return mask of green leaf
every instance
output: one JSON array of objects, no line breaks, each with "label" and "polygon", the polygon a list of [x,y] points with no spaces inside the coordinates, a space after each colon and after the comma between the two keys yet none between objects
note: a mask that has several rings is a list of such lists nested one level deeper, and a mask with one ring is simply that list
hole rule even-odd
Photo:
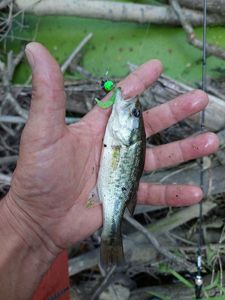
[{"label": "green leaf", "polygon": [[215,279],[214,277],[214,281],[208,285],[204,287],[204,290],[208,291],[216,287],[219,287],[220,286],[219,281],[220,283],[220,277],[219,273],[217,273]]},{"label": "green leaf", "polygon": [[189,288],[194,288],[194,287],[193,283],[192,283],[186,279],[174,270],[171,269],[169,270],[172,275],[178,280],[182,283]]},{"label": "green leaf", "polygon": [[213,260],[215,256],[215,250],[211,249],[209,245],[206,249],[207,258],[206,256],[207,260],[207,264],[210,266],[211,265]]},{"label": "green leaf", "polygon": [[162,300],[171,300],[171,298],[165,296],[159,293],[155,292],[149,292],[150,295],[155,296],[161,299]]}]

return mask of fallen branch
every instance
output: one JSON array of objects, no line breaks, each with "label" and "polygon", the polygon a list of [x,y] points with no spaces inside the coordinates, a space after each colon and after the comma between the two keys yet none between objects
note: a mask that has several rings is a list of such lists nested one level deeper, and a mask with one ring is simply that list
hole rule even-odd
[{"label": "fallen branch", "polygon": [[125,214],[124,217],[125,220],[132,225],[135,229],[140,231],[150,242],[157,251],[164,256],[173,262],[179,265],[184,266],[188,269],[190,270],[192,267],[194,270],[194,265],[190,263],[184,259],[175,255],[169,251],[168,252],[167,248],[162,246],[152,233],[137,221],[133,218],[132,218]]},{"label": "fallen branch", "polygon": [[116,269],[116,266],[113,266],[107,274],[102,282],[94,292],[90,298],[90,300],[94,300],[98,299],[98,297],[110,283],[110,281]]},{"label": "fallen branch", "polygon": [[[177,0],[170,0],[171,5],[180,20],[182,26],[186,33],[188,42],[194,46],[199,49],[201,49],[203,48],[203,44],[202,40],[197,39],[196,37],[192,26],[185,16],[185,15]],[[207,54],[213,55],[219,58],[224,59],[225,59],[225,50],[214,45],[206,43],[206,50]]]},{"label": "fallen branch", "polygon": [[[86,81],[82,83],[65,83],[65,89],[67,96],[67,110],[71,112],[75,112],[81,114],[85,114],[93,108],[94,104],[95,106],[93,93],[97,97],[101,97],[101,90],[99,86],[95,82],[91,81]],[[194,88],[186,85],[171,78],[165,75],[161,75],[154,85],[144,93],[143,98],[147,105],[145,109],[149,108],[150,104],[154,106],[165,103],[169,100],[174,98],[182,94],[193,90]],[[205,126],[210,130],[214,131],[218,131],[225,128],[225,117],[224,119],[225,111],[225,99],[221,99],[213,95],[209,95],[209,103],[205,111]],[[25,98],[26,97],[30,99],[31,95],[31,86],[12,85],[11,90],[13,95],[17,95],[22,88],[23,93],[22,97]],[[189,118],[199,124],[199,113]],[[129,64],[131,70],[133,70],[138,66]],[[1,85],[0,88],[1,91]]]},{"label": "fallen branch", "polygon": [[[107,1],[94,1],[76,0],[78,1],[68,0],[61,1],[47,0],[43,1],[37,0],[15,0],[16,10],[39,15],[70,15],[80,17],[95,18],[116,21],[129,21],[141,23],[164,24],[179,25],[180,23],[179,19],[171,8],[170,6],[156,6],[140,4],[115,2]],[[188,21],[193,25],[202,25],[202,14],[185,8],[184,13]],[[225,24],[225,19],[217,15],[208,15],[208,24]]]},{"label": "fallen branch", "polygon": [[[149,244],[145,237],[139,232],[135,232],[135,233],[127,235],[124,241],[124,247],[125,257],[129,265],[138,262],[139,264],[144,263],[149,265],[154,262],[159,261],[158,253],[153,246]],[[179,226],[193,219],[198,217],[199,211],[198,205],[194,205],[183,209],[178,212],[171,215],[163,220],[159,220],[159,221],[146,227],[150,232],[157,236],[174,229]],[[86,253],[73,258],[69,260],[69,272],[70,276],[74,275],[85,270],[92,268],[98,265],[99,259],[99,249],[95,249]],[[203,215],[206,215],[217,205],[211,202],[203,202]],[[178,271],[182,270],[175,267],[174,268]],[[164,245],[161,240],[162,247]],[[162,239],[165,240],[165,237]]]},{"label": "fallen branch", "polygon": [[[10,115],[3,115],[1,116],[0,114],[0,123],[4,123],[19,124],[25,124],[27,120],[28,116],[26,114],[23,119],[23,117],[22,117]],[[78,122],[80,119],[81,118],[70,117],[66,117],[65,120],[66,123],[69,124]]]},{"label": "fallen branch", "polygon": [[[225,0],[207,0],[207,10],[210,12],[222,14],[225,14]],[[203,1],[201,0],[179,0],[179,2],[181,5],[194,10],[199,9],[197,10],[202,10],[203,8]]]},{"label": "fallen branch", "polygon": [[91,33],[89,33],[80,43],[73,51],[63,64],[62,63],[61,70],[63,74],[67,69],[78,54],[88,42],[92,37],[94,35]]}]

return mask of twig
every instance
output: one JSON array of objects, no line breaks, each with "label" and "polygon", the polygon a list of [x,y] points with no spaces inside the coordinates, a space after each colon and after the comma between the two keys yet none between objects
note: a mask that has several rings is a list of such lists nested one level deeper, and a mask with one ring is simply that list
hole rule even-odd
[{"label": "twig", "polygon": [[28,115],[28,112],[21,107],[18,103],[14,97],[11,92],[11,83],[16,66],[20,63],[22,59],[24,54],[22,50],[17,56],[14,60],[13,56],[13,52],[9,51],[7,58],[7,66],[3,63],[1,63],[0,67],[2,74],[2,79],[3,85],[5,92],[5,101],[11,102],[10,103],[15,110],[22,118],[27,119]]},{"label": "twig", "polygon": [[11,75],[10,79],[11,81],[16,67],[19,65],[22,60],[24,56],[24,47],[16,56],[13,60],[13,63],[11,72],[10,76]]},{"label": "twig", "polygon": [[2,9],[8,6],[12,1],[13,0],[2,0],[0,4],[0,9]]},{"label": "twig", "polygon": [[5,131],[5,132],[9,134],[10,136],[15,137],[16,133],[16,132],[7,126],[3,123],[0,123],[0,125]]},{"label": "twig", "polygon": [[175,170],[176,171],[171,171],[171,172],[160,179],[160,183],[162,183],[169,179],[171,177],[172,177],[177,174],[184,172],[186,170],[187,170],[191,169],[195,167],[195,163],[190,163],[186,165],[185,166]]},{"label": "twig", "polygon": [[73,51],[63,64],[62,63],[61,70],[63,74],[67,69],[71,63],[75,58],[77,55],[83,48],[88,42],[92,37],[94,35],[91,33],[89,33],[80,43]]},{"label": "twig", "polygon": [[217,97],[221,99],[224,99],[224,94],[223,94],[216,89],[209,85],[207,85],[207,92],[208,92]]},{"label": "twig", "polygon": [[86,78],[89,79],[95,80],[97,83],[98,79],[99,78],[93,77],[93,75],[82,67],[78,65],[76,65],[75,68],[76,71]]},{"label": "twig", "polygon": [[0,32],[4,32],[3,33],[0,38],[0,42],[3,41],[8,34],[11,29],[12,23],[12,19],[13,7],[13,3],[11,0],[9,4],[8,2],[9,7],[9,11],[7,20],[3,23],[5,23],[5,26],[1,28]]},{"label": "twig", "polygon": [[6,100],[8,100],[13,106],[13,107],[18,114],[25,120],[28,118],[28,112],[23,109],[18,103],[15,98],[14,98],[10,92],[7,92],[6,95]]},{"label": "twig", "polygon": [[9,176],[4,174],[0,174],[0,183],[2,183],[6,185],[10,185],[11,181],[11,176]]},{"label": "twig", "polygon": [[[188,42],[197,48],[202,49],[203,45],[203,43],[202,41],[197,39],[194,32],[193,28],[191,24],[187,19],[184,13],[184,12],[183,8],[182,10],[177,0],[169,0],[175,12],[179,18],[183,28],[185,31],[187,35],[187,38]],[[214,45],[206,43],[206,48],[207,54],[209,54],[213,55],[222,59],[225,59],[225,50]]]},{"label": "twig", "polygon": [[98,299],[98,297],[104,290],[109,284],[109,282],[116,269],[116,266],[113,266],[107,274],[103,281],[102,282],[99,286],[95,291],[93,295],[91,296],[90,300],[94,300]]},{"label": "twig", "polygon": [[[23,118],[23,117],[8,115],[4,115],[0,116],[0,124],[1,122],[4,123],[21,124],[22,124],[26,123],[27,117]],[[65,120],[66,123],[69,124],[78,122],[80,119],[81,118],[70,117],[66,117]]]},{"label": "twig", "polygon": [[193,269],[196,267],[194,265],[179,257],[175,255],[170,252],[165,248],[160,245],[157,239],[148,230],[137,221],[126,214],[124,215],[124,219],[128,222],[135,228],[141,232],[150,242],[155,248],[157,251],[170,260],[180,265],[187,267],[188,270]]},{"label": "twig", "polygon": [[[81,17],[104,19],[116,21],[129,21],[142,23],[161,24],[179,25],[180,21],[170,6],[165,5],[163,6],[157,6],[140,4],[105,1],[71,0],[57,1],[47,0],[43,1],[31,0],[15,0],[16,8],[18,10],[22,10],[26,12],[41,15],[69,15]],[[202,22],[202,14],[185,8],[184,12],[187,19],[193,25],[200,25]],[[223,17],[215,14],[208,17],[208,24],[224,24],[225,20]]]},{"label": "twig", "polygon": [[[124,245],[125,257],[128,263],[129,264],[133,264],[137,262],[137,261],[149,264],[153,261],[157,261],[156,260],[158,256],[153,246],[146,243],[146,239],[139,231],[131,234],[128,234],[124,240]],[[198,205],[194,205],[183,209],[179,211],[168,217],[158,221],[153,224],[147,226],[149,231],[155,235],[160,235],[166,232],[173,230],[178,227],[197,217],[198,215]],[[90,269],[94,267],[98,264],[98,259],[99,249],[94,249],[86,253],[80,255],[69,260],[69,272],[70,276],[77,274],[82,271]],[[208,201],[203,203],[203,214],[206,215],[217,205],[213,203]],[[150,246],[146,249],[146,244]],[[175,266],[176,271],[177,270],[177,266]],[[163,241],[164,244],[164,238]]]},{"label": "twig", "polygon": [[[85,114],[94,106],[93,97],[93,93],[97,97],[101,95],[101,91],[99,85],[96,84],[96,81],[85,81],[78,84],[65,83],[65,90],[67,94],[68,98],[67,105],[67,110],[73,112],[81,114]],[[159,78],[155,84],[148,90],[143,94],[143,98],[146,99],[147,104],[146,108],[150,109],[150,106],[154,106],[165,103],[169,100],[179,96],[184,93],[188,92],[193,91],[194,88],[177,81],[163,74]],[[205,113],[206,113],[205,118],[206,128],[213,131],[218,131],[225,127],[225,97],[221,98],[214,96],[209,94],[209,104],[207,105]],[[23,97],[30,97],[31,93],[31,86],[17,85],[12,85],[11,89],[13,94],[14,95],[18,95],[23,90]],[[193,125],[198,123],[199,114],[194,115],[189,117]],[[132,65],[129,66],[134,70],[138,66]],[[118,78],[114,81],[118,82]],[[0,84],[0,90],[2,87]]]},{"label": "twig", "polygon": [[15,163],[17,161],[18,157],[17,155],[14,155],[12,156],[1,157],[0,160],[0,165],[12,163]]}]

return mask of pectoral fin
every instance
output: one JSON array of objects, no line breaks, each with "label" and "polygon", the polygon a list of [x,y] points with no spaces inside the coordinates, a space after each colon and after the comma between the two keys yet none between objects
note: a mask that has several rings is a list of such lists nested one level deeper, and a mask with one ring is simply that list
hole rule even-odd
[{"label": "pectoral fin", "polygon": [[101,202],[99,196],[98,191],[96,185],[91,191],[87,200],[86,204],[86,208],[90,208],[94,206],[96,203]]}]

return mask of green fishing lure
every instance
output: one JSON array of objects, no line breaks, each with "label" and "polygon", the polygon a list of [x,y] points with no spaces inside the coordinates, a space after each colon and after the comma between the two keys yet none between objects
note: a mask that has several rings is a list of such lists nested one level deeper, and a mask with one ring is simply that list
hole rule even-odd
[{"label": "green fishing lure", "polygon": [[103,102],[100,100],[96,98],[95,99],[96,102],[98,106],[104,109],[106,109],[110,107],[114,104],[115,100],[115,91],[113,94],[107,101]]},{"label": "green fishing lure", "polygon": [[[96,98],[95,99],[96,102],[98,106],[104,109],[106,109],[110,107],[114,104],[115,100],[115,91],[113,94],[107,101],[103,102],[100,100]],[[115,84],[110,80],[102,80],[101,85],[102,89],[107,93],[108,93],[114,89],[115,88]]]}]

